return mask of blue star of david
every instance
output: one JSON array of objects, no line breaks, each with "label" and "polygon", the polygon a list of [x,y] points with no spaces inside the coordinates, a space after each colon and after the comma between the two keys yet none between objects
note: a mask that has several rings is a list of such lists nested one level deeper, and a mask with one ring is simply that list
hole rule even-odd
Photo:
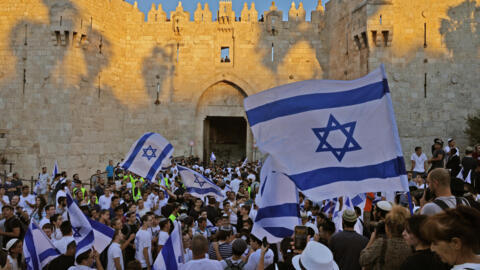
[{"label": "blue star of david", "polygon": [[[342,125],[337,121],[333,115],[330,115],[327,126],[323,128],[311,128],[320,141],[320,144],[316,150],[316,152],[331,152],[336,158],[340,163],[347,152],[354,151],[362,149],[358,143],[353,137],[354,130],[356,125],[356,121],[352,122],[346,123]],[[330,132],[335,130],[339,130],[346,136],[346,140],[343,147],[331,147],[333,146],[326,141],[328,137]]]},{"label": "blue star of david", "polygon": [[81,237],[80,231],[81,229],[81,227],[73,227],[72,225],[72,228],[74,232],[73,236],[74,238]]},{"label": "blue star of david", "polygon": [[194,183],[196,183],[200,185],[200,187],[203,187],[204,184],[206,184],[206,181],[199,179],[197,175],[194,175],[195,178]]},{"label": "blue star of david", "polygon": [[[146,157],[148,160],[149,162],[150,160],[151,159],[156,157],[156,155],[155,154],[157,149],[152,148],[152,147],[150,144],[147,148],[141,149],[143,150],[143,154],[142,157]],[[151,152],[151,154],[148,153]]]}]

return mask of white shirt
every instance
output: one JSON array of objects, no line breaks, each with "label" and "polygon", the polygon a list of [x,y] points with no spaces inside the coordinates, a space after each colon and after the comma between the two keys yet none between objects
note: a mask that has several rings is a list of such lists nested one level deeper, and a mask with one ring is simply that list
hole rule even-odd
[{"label": "white shirt", "polygon": [[109,197],[108,197],[104,195],[99,196],[99,204],[102,210],[105,209],[109,209],[111,204],[111,199],[113,196],[111,193]]},{"label": "white shirt", "polygon": [[106,270],[117,270],[116,266],[115,265],[114,258],[120,258],[120,265],[122,270],[124,269],[123,256],[121,248],[119,243],[113,242],[112,243],[107,252],[108,258],[107,262],[107,266]]},{"label": "white shirt", "polygon": [[202,269],[215,270],[222,270],[224,269],[219,261],[218,261],[205,258],[203,259],[195,260],[191,260],[185,264],[180,267],[180,270],[198,270]]},{"label": "white shirt", "polygon": [[234,193],[238,193],[240,183],[242,183],[242,180],[241,180],[237,178],[236,178],[230,182],[230,187]]},{"label": "white shirt", "polygon": [[[6,204],[10,204],[9,197],[7,195],[3,195],[3,200]],[[4,206],[3,203],[0,202],[0,209]]]},{"label": "white shirt", "polygon": [[164,231],[160,231],[158,239],[158,245],[164,246],[169,237],[169,234],[168,233]]},{"label": "white shirt", "polygon": [[[255,251],[255,252],[251,254],[246,265],[244,266],[244,270],[256,270],[260,260],[261,256],[261,250],[260,248]],[[270,248],[266,253],[264,259],[264,269],[268,267],[269,265],[273,263],[274,256],[273,252]]]},{"label": "white shirt", "polygon": [[476,270],[480,270],[480,264],[476,263],[466,263],[464,264],[452,266],[454,267],[450,269],[452,270],[462,270],[469,269]]},{"label": "white shirt", "polygon": [[256,176],[253,174],[249,174],[247,177],[247,179],[251,179],[252,181],[252,182],[256,180]]},{"label": "white shirt", "polygon": [[152,235],[150,231],[141,229],[137,232],[135,239],[135,245],[136,249],[135,254],[135,259],[137,259],[141,264],[142,268],[148,267],[147,266],[146,260],[143,253],[144,248],[148,248],[149,262],[151,264],[153,263],[151,254],[152,254],[151,250],[152,246]]},{"label": "white shirt", "polygon": [[419,157],[416,153],[413,153],[411,156],[411,160],[414,161],[415,161],[415,166],[413,169],[413,171],[422,173],[425,172],[425,168],[424,167],[425,161],[429,160],[423,152]]},{"label": "white shirt", "polygon": [[95,268],[87,267],[89,266],[79,265],[74,265],[76,266],[72,266],[67,269],[70,270],[96,270]]},{"label": "white shirt", "polygon": [[139,216],[141,217],[146,214],[146,213],[150,211],[150,208],[144,205],[145,206],[141,209],[137,209],[137,211],[136,211]]},{"label": "white shirt", "polygon": [[18,263],[17,259],[12,258],[9,254],[7,258],[9,262],[10,262],[12,267],[11,266],[11,270],[20,270],[19,266],[18,268]]},{"label": "white shirt", "polygon": [[66,197],[66,192],[63,190],[58,190],[56,195],[55,206],[58,207],[58,198],[62,197]]},{"label": "white shirt", "polygon": [[28,205],[27,202],[31,204],[35,205],[36,201],[36,196],[31,194],[29,194],[25,197],[22,195],[21,194],[20,199],[18,205],[22,207],[28,214],[29,215],[31,215],[33,208]]},{"label": "white shirt", "polygon": [[75,240],[74,239],[73,236],[64,236],[66,237],[62,237],[60,240],[53,242],[54,246],[59,250],[61,254],[65,254],[65,253],[67,249],[68,244]]}]

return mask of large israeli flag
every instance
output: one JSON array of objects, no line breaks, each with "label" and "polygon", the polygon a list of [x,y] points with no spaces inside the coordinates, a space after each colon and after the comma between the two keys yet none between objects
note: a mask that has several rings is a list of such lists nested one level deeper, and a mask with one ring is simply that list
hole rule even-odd
[{"label": "large israeli flag", "polygon": [[260,174],[261,182],[259,192],[256,198],[256,202],[259,208],[254,221],[252,232],[257,238],[262,239],[266,236],[269,243],[277,243],[286,237],[292,236],[296,225],[300,225],[300,211],[298,201],[298,192],[294,183],[285,175],[277,171],[272,158],[268,157],[262,167]]},{"label": "large israeli flag", "polygon": [[52,180],[56,177],[54,176],[59,173],[58,164],[56,159],[54,165],[52,172],[52,176],[51,178]]},{"label": "large israeli flag", "polygon": [[168,167],[170,164],[170,157],[172,156],[174,149],[170,142],[159,134],[150,132],[141,136],[132,146],[126,157],[120,166],[127,170],[151,181],[154,181],[157,174],[163,167]]},{"label": "large israeli flag", "polygon": [[92,248],[92,245],[99,254],[106,248],[111,241],[114,233],[113,229],[90,219],[84,214],[72,198],[70,192],[66,188],[67,208],[70,222],[72,226],[73,236],[77,244],[76,255],[80,254]]},{"label": "large israeli flag", "polygon": [[366,76],[352,81],[310,80],[281,86],[247,97],[244,102],[246,112],[257,146],[262,152],[270,154],[278,166],[279,171],[286,173],[306,196],[316,201],[344,195],[351,196],[359,193],[381,191],[408,191],[408,187],[405,166],[385,71],[383,65]]},{"label": "large israeli flag", "polygon": [[182,264],[184,263],[184,259],[180,226],[179,222],[174,222],[174,229],[165,244],[162,248],[155,261],[153,266],[153,270],[175,270],[179,269]]},{"label": "large israeli flag", "polygon": [[182,183],[183,183],[185,187],[187,192],[196,197],[202,198],[202,200],[207,196],[214,196],[217,201],[222,201],[225,199],[220,187],[219,187],[209,179],[201,174],[195,171],[183,166],[177,165],[179,173],[182,179]]},{"label": "large israeli flag", "polygon": [[23,243],[23,251],[28,270],[40,270],[44,267],[51,261],[61,254],[55,247],[50,240],[39,227],[32,219],[24,238]]}]

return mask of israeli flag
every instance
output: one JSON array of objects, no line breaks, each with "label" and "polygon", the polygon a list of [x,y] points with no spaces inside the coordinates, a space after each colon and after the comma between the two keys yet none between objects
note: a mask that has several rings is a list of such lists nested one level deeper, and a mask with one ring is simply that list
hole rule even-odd
[{"label": "israeli flag", "polygon": [[23,251],[28,270],[40,270],[44,268],[47,264],[61,254],[55,247],[50,240],[39,227],[32,219],[24,238],[23,245]]},{"label": "israeli flag", "polygon": [[241,167],[241,168],[245,167],[248,161],[248,157],[246,158],[245,159],[242,164]]},{"label": "israeli flag", "polygon": [[74,202],[68,189],[66,189],[67,207],[70,222],[72,226],[73,236],[77,244],[76,255],[80,254],[90,249],[94,246],[95,250],[100,253],[106,248],[111,241],[114,233],[112,229],[95,221],[89,219],[81,210],[78,205]]},{"label": "israeli flag", "polygon": [[456,177],[457,178],[458,178],[465,181],[467,183],[471,184],[471,170],[470,170],[465,178],[464,178],[463,174],[464,176],[464,171],[463,166],[460,171]]},{"label": "israeli flag", "polygon": [[216,161],[216,157],[214,153],[212,152],[211,151],[210,161],[212,162]]},{"label": "israeli flag", "polygon": [[257,238],[262,239],[266,236],[269,243],[279,243],[283,238],[288,237],[293,235],[295,226],[300,224],[300,211],[298,201],[298,192],[294,183],[285,175],[277,171],[273,159],[269,156],[265,161],[260,173],[261,182],[259,192],[257,195],[256,202],[259,208],[254,221],[252,232]]},{"label": "israeli flag", "polygon": [[182,264],[184,263],[184,259],[182,242],[180,226],[178,222],[174,222],[174,229],[170,235],[164,246],[162,247],[161,251],[158,255],[153,265],[153,270],[175,270],[179,269]]},{"label": "israeli flag", "polygon": [[55,177],[55,174],[56,176],[59,172],[57,160],[55,160],[54,167],[52,171],[52,181]]},{"label": "israeli flag", "polygon": [[209,179],[201,174],[195,171],[183,166],[177,165],[179,173],[182,179],[183,184],[186,188],[186,192],[203,200],[207,196],[214,196],[217,201],[223,201],[225,198],[220,187],[219,187]]},{"label": "israeli flag", "polygon": [[123,169],[130,171],[153,182],[157,174],[161,169],[170,166],[170,157],[172,156],[174,149],[170,142],[159,134],[150,132],[141,136],[133,145],[123,161],[120,165]]},{"label": "israeli flag", "polygon": [[278,170],[288,175],[305,195],[315,201],[344,195],[351,196],[359,193],[381,191],[408,191],[408,184],[403,156],[385,71],[383,65],[366,76],[352,81],[310,80],[281,86],[247,97],[244,101],[246,112],[257,146],[262,152],[270,154],[278,166]]}]

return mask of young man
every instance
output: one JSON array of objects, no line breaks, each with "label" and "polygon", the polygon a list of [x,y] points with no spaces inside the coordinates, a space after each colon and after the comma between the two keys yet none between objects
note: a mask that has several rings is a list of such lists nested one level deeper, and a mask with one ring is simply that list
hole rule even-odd
[{"label": "young man", "polygon": [[107,262],[107,270],[124,270],[123,256],[122,252],[121,245],[124,240],[124,236],[120,230],[116,230],[114,234],[112,242],[107,252],[108,261]]},{"label": "young man", "polygon": [[162,248],[165,244],[167,241],[169,237],[169,233],[171,226],[170,220],[168,218],[162,217],[160,220],[159,227],[160,225],[160,230],[158,238],[158,251],[160,252]]},{"label": "young man", "polygon": [[49,265],[48,270],[52,270],[67,269],[75,264],[75,259],[76,247],[76,243],[73,239],[67,246],[66,252],[57,257],[49,263]]},{"label": "young man", "polygon": [[[77,256],[76,261],[77,265],[76,266],[72,266],[67,270],[104,270],[104,269],[101,263],[99,254],[94,250],[89,250],[83,253],[82,253]],[[97,269],[91,268],[91,265],[92,267],[94,261],[95,261]]]},{"label": "young man", "polygon": [[105,193],[99,197],[99,204],[101,209],[109,209],[111,204],[111,200],[113,196],[109,187],[106,187],[104,191]]},{"label": "young man", "polygon": [[141,218],[143,223],[141,227],[136,234],[135,241],[135,249],[136,247],[135,259],[139,261],[143,270],[151,270],[151,266],[153,262],[152,259],[152,240],[153,238],[150,230],[149,229],[151,226],[153,217],[150,215],[145,215]]},{"label": "young man", "polygon": [[[256,270],[260,261],[262,253],[261,246],[262,248],[262,241],[254,236],[255,235],[251,235],[250,238],[250,247],[251,247],[247,263],[244,267],[245,270]],[[271,264],[273,263],[274,255],[272,250],[268,249],[264,256],[264,267],[266,268]]]},{"label": "young man", "polygon": [[424,153],[422,153],[422,148],[418,146],[416,148],[415,146],[415,151],[416,152],[411,155],[411,164],[412,178],[416,178],[416,175],[420,174],[421,175],[425,174],[425,168],[427,167],[427,163],[428,159]]},{"label": "young man", "polygon": [[0,231],[0,235],[4,236],[3,237],[3,246],[5,247],[6,243],[11,239],[15,238],[22,239],[24,235],[24,234],[20,220],[14,215],[14,210],[10,205],[6,205],[2,207],[2,214],[5,220],[4,226],[5,230],[6,231]]},{"label": "young man", "polygon": [[67,247],[70,242],[75,240],[73,236],[72,226],[71,225],[69,221],[65,221],[60,225],[60,229],[63,235],[61,239],[53,243],[56,248],[63,254],[67,251]]},{"label": "young man", "polygon": [[30,217],[35,207],[36,200],[36,196],[32,194],[30,194],[30,189],[28,185],[26,185],[22,187],[22,193],[20,197],[19,206],[21,206],[26,213],[27,213]]},{"label": "young man", "polygon": [[443,149],[442,151],[442,145],[440,141],[435,141],[433,155],[433,157],[427,161],[427,162],[431,164],[431,166],[429,172],[436,168],[442,168],[444,167],[444,163],[445,153]]},{"label": "young man", "polygon": [[45,207],[45,216],[40,220],[39,225],[40,229],[41,227],[42,229],[45,224],[49,224],[51,222],[50,219],[55,213],[55,209],[54,205],[50,204],[46,206]]},{"label": "young man", "polygon": [[353,270],[361,269],[359,262],[360,253],[366,246],[368,242],[367,238],[355,232],[354,228],[357,221],[357,216],[354,210],[347,209],[343,211],[342,217],[343,231],[337,232],[331,237],[329,246],[334,256],[334,258],[340,269]]},{"label": "young man", "polygon": [[200,235],[195,235],[192,240],[192,250],[193,258],[185,264],[183,265],[182,270],[198,270],[203,269],[216,270],[220,270],[224,269],[219,261],[212,260],[204,257],[208,250],[208,240],[204,236]]}]

